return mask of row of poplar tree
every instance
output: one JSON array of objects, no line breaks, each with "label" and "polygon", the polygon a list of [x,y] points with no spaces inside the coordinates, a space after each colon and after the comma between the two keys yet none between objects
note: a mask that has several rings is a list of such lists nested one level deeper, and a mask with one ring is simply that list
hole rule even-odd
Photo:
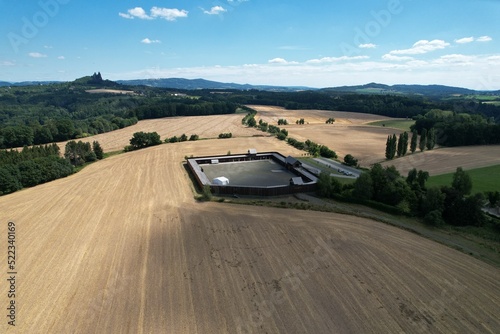
[{"label": "row of poplar tree", "polygon": [[410,143],[409,142],[409,137],[408,132],[404,132],[399,135],[399,139],[394,133],[392,136],[388,136],[386,143],[386,148],[385,155],[386,159],[391,160],[395,158],[396,156],[399,157],[405,156],[408,152],[408,143],[410,146],[410,152],[414,154],[417,149],[417,145],[421,151],[434,149],[437,141],[437,137],[436,132],[432,127],[428,132],[427,129],[423,129],[419,138],[417,130],[412,131],[412,135]]}]

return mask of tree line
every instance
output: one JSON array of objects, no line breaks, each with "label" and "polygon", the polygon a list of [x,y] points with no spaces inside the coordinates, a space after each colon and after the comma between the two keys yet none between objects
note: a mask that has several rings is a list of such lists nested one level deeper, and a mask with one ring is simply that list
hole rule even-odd
[{"label": "tree line", "polygon": [[[343,185],[335,178],[326,173],[321,174],[318,181],[318,192],[322,196],[352,201],[372,206],[393,213],[410,215],[420,217],[428,224],[436,226],[446,224],[457,226],[481,226],[488,221],[482,210],[486,197],[482,194],[471,195],[472,183],[470,177],[460,166],[454,174],[452,184],[448,186],[427,188],[426,183],[429,177],[428,172],[414,169],[410,171],[406,177],[402,177],[394,166],[384,168],[379,164],[375,164],[369,171],[361,174],[354,184]],[[488,194],[498,204],[496,193]]]},{"label": "tree line", "polygon": [[496,123],[493,118],[487,118],[479,114],[472,114],[459,113],[437,109],[433,109],[424,115],[415,118],[416,122],[411,128],[415,130],[420,134],[425,134],[432,130],[437,134],[436,140],[437,144],[444,146],[458,146],[477,145],[500,144],[500,124]]},{"label": "tree line", "polygon": [[14,150],[4,150],[0,151],[0,195],[8,194],[24,188],[30,187],[60,178],[65,177],[73,173],[73,167],[67,159],[60,157],[59,147],[55,144],[50,145],[25,147],[20,151]]},{"label": "tree line", "polygon": [[410,152],[414,154],[417,149],[417,145],[421,152],[425,150],[433,150],[437,142],[437,137],[434,128],[432,128],[428,131],[424,128],[419,138],[418,133],[415,129],[412,132],[411,140],[409,143],[409,136],[406,131],[400,134],[398,139],[397,134],[389,135],[387,139],[386,144],[385,156],[387,160],[393,160],[396,156],[399,157],[405,156],[408,152],[408,144],[410,144]]}]

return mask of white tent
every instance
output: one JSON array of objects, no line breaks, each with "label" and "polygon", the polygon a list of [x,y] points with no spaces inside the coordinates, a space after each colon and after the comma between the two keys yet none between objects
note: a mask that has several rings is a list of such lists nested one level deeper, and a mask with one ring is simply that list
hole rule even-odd
[{"label": "white tent", "polygon": [[223,177],[220,177],[214,178],[212,183],[215,185],[229,185],[229,179],[225,177],[221,176]]}]

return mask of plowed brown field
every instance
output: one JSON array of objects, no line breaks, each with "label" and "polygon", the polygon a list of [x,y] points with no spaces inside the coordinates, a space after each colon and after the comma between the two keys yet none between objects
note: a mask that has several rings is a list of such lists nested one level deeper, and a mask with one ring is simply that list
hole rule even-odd
[{"label": "plowed brown field", "polygon": [[237,138],[163,145],[112,157],[89,166],[70,177],[0,197],[0,239],[5,246],[8,220],[16,223],[17,264],[16,327],[7,326],[6,247],[0,253],[2,292],[0,297],[3,313],[0,332],[15,333],[376,333],[496,333],[500,327],[500,270],[459,252],[402,230],[370,220],[337,214],[244,206],[218,203],[199,204],[194,201],[189,180],[181,163],[183,156],[246,151],[249,147],[297,155],[293,148],[273,138]]}]

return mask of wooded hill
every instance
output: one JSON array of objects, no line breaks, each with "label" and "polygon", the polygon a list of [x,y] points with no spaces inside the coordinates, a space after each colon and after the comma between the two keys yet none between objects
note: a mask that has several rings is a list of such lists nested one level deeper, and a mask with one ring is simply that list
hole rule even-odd
[{"label": "wooded hill", "polygon": [[[216,94],[206,94],[202,97],[189,95],[166,89],[157,89],[143,86],[139,87],[124,86],[108,80],[103,80],[99,72],[94,75],[78,79],[73,82],[34,86],[0,87],[0,148],[9,148],[37,144],[43,144],[80,138],[111,131],[132,125],[143,119],[176,116],[204,115],[233,113],[236,109],[235,104],[226,101]],[[134,90],[134,94],[116,94],[111,90]],[[96,94],[86,92],[93,89],[108,89],[112,91]]]}]

